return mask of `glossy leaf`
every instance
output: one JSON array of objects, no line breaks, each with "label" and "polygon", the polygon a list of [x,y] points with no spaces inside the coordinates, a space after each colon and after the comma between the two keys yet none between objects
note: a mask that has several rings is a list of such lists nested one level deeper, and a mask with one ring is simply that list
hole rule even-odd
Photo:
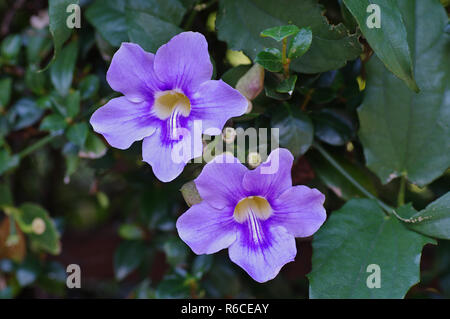
[{"label": "glossy leaf", "polygon": [[116,280],[121,280],[128,276],[132,272],[137,269],[143,260],[145,255],[145,245],[140,241],[123,241],[119,246],[115,253],[114,258],[114,271]]},{"label": "glossy leaf", "polygon": [[264,30],[259,34],[263,37],[269,37],[277,41],[280,41],[288,37],[296,34],[299,30],[298,26],[292,25],[286,25],[284,26],[280,26],[269,28],[265,30]]},{"label": "glossy leaf", "polygon": [[61,96],[66,96],[68,93],[72,83],[73,75],[78,52],[78,47],[77,42],[72,42],[64,47],[61,51],[57,58],[50,67],[50,78],[53,85],[57,91]]},{"label": "glossy leaf", "polygon": [[270,49],[266,49],[258,54],[255,59],[255,62],[259,64],[269,71],[273,72],[277,72],[281,71],[283,66],[281,58],[281,52],[277,49],[272,48]]},{"label": "glossy leaf", "polygon": [[[410,287],[420,280],[420,259],[422,248],[425,244],[436,242],[432,239],[407,229],[393,216],[386,216],[376,202],[368,199],[354,199],[348,202],[339,210],[333,213],[325,224],[314,236],[313,244],[312,271],[308,275],[310,282],[310,298],[403,298]],[[367,282],[372,280],[373,270],[367,270],[369,265],[379,265],[381,279],[380,288],[369,288]]]},{"label": "glossy leaf", "polygon": [[374,27],[369,27],[368,21],[373,11],[368,12],[368,8],[373,2],[369,0],[343,0],[346,6],[356,19],[361,30],[378,57],[385,65],[388,69],[405,82],[409,88],[417,92],[419,89],[414,79],[413,63],[410,48],[407,39],[407,31],[403,19],[402,14],[397,4],[397,0],[380,0],[376,2],[380,11],[380,28]]},{"label": "glossy leaf", "polygon": [[[415,43],[412,60],[415,62],[416,80],[422,91],[418,94],[413,92],[400,80],[391,74],[377,58],[373,57],[366,67],[368,77],[364,102],[358,113],[360,121],[360,136],[368,166],[386,183],[396,177],[406,175],[410,181],[421,186],[428,184],[442,174],[450,165],[450,106],[448,95],[450,88],[450,49],[448,37],[444,31],[448,19],[445,11],[438,1],[431,1],[400,1],[399,5],[406,24],[410,41]],[[421,19],[415,19],[419,14]]]},{"label": "glossy leaf", "polygon": [[88,127],[86,123],[85,122],[81,122],[73,125],[68,129],[66,134],[68,139],[73,143],[81,148],[83,147],[86,141],[88,133]]},{"label": "glossy leaf", "polygon": [[310,27],[306,27],[308,28],[301,28],[298,32],[292,39],[289,43],[288,52],[288,58],[293,59],[299,58],[305,54],[309,49],[311,45],[313,37],[312,31]]}]

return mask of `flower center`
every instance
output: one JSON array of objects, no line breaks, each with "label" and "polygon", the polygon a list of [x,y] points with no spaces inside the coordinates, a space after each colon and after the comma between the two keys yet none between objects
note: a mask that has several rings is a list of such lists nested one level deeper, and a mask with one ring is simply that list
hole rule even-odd
[{"label": "flower center", "polygon": [[180,92],[176,90],[167,90],[156,94],[154,103],[153,107],[156,114],[161,120],[167,119],[175,114],[175,118],[179,114],[185,117],[189,115],[191,110],[191,106],[190,101],[187,96]]},{"label": "flower center", "polygon": [[252,221],[255,217],[262,220],[268,219],[272,213],[272,209],[268,201],[264,197],[258,196],[249,196],[239,201],[234,210],[233,216],[236,221],[240,223],[244,223],[249,217]]}]

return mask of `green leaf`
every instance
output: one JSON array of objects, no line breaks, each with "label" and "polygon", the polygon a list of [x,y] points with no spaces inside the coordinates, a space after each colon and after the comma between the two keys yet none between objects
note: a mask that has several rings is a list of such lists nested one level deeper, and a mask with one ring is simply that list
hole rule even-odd
[{"label": "green leaf", "polygon": [[65,119],[61,116],[57,114],[50,114],[44,118],[40,125],[40,130],[48,131],[53,132],[57,132],[63,130],[67,127],[67,123]]},{"label": "green leaf", "polygon": [[22,44],[22,40],[20,35],[9,35],[3,40],[1,45],[0,52],[3,58],[4,58],[13,64],[15,64],[18,55]]},{"label": "green leaf", "polygon": [[[443,173],[450,165],[450,125],[450,104],[447,96],[450,89],[450,48],[448,38],[444,31],[448,19],[445,11],[437,1],[400,1],[399,5],[408,30],[408,35],[415,43],[412,60],[415,61],[416,80],[421,89],[419,95],[413,92],[400,80],[391,74],[375,56],[366,66],[367,78],[366,92],[362,107],[358,111],[360,122],[360,136],[368,166],[386,183],[399,176],[406,175],[410,181],[421,186],[428,184]],[[419,14],[421,19],[415,19]]]},{"label": "green leaf", "polygon": [[277,86],[276,91],[282,93],[286,93],[290,95],[292,95],[293,92],[295,88],[295,86],[297,79],[297,75],[291,75],[290,77],[284,80]]},{"label": "green leaf", "polygon": [[314,124],[315,132],[315,136],[322,141],[331,145],[340,146],[346,143],[355,136],[356,130],[356,124],[353,122],[348,114],[338,109],[327,109],[322,110],[318,113],[313,115],[312,117]]},{"label": "green leaf", "polygon": [[139,240],[144,238],[144,233],[142,229],[138,226],[134,224],[124,224],[120,226],[119,231],[119,236],[126,240]]},{"label": "green leaf", "polygon": [[295,36],[289,43],[288,52],[288,58],[293,59],[299,58],[305,54],[309,49],[311,45],[312,41],[312,36],[313,38],[311,27],[306,27],[308,28],[301,28]]},{"label": "green leaf", "polygon": [[115,277],[118,281],[122,280],[132,272],[137,269],[142,262],[144,258],[145,254],[145,246],[143,242],[139,241],[123,241],[119,246],[115,253],[114,258],[114,267]]},{"label": "green leaf", "polygon": [[86,158],[95,159],[103,157],[106,153],[107,152],[107,148],[104,143],[102,139],[101,139],[95,134],[89,131],[84,148],[79,152],[79,156],[83,158]]},{"label": "green leaf", "polygon": [[46,87],[47,78],[45,74],[43,72],[39,72],[37,71],[35,66],[29,66],[26,71],[25,76],[25,82],[28,88],[34,93],[38,95],[41,95],[45,93]]},{"label": "green leaf", "polygon": [[27,31],[24,37],[24,44],[25,44],[27,60],[29,64],[35,67],[39,66],[41,61],[47,54],[51,50],[52,46],[52,41],[48,30],[49,29],[45,28],[40,30],[34,29],[27,30]]},{"label": "green leaf", "polygon": [[75,92],[70,92],[65,101],[67,113],[66,113],[69,118],[74,118],[80,111],[80,106],[81,96],[79,91],[73,91]]},{"label": "green leaf", "polygon": [[54,46],[54,55],[52,61],[54,61],[58,55],[64,43],[68,40],[71,35],[73,30],[67,26],[67,19],[70,14],[66,12],[67,8],[70,4],[79,4],[79,0],[49,0],[49,6],[48,10],[49,16],[49,28],[53,38]]},{"label": "green leaf", "polygon": [[105,2],[102,0],[97,0],[86,10],[86,16],[88,20],[97,30],[105,40],[109,42],[112,46],[117,47],[123,42],[130,41],[140,44],[147,51],[155,52],[158,47],[165,43],[173,36],[182,31],[178,26],[187,10],[179,0],[152,0],[148,1],[140,0],[129,1],[123,0],[116,0]]},{"label": "green leaf", "polygon": [[81,148],[83,147],[86,141],[88,133],[88,127],[86,123],[84,122],[80,122],[82,123],[77,123],[72,126],[68,129],[66,134],[69,141],[73,143]]},{"label": "green leaf", "polygon": [[71,86],[78,52],[78,47],[77,42],[72,42],[64,47],[61,52],[53,63],[50,67],[50,78],[53,85],[57,91],[61,96],[66,96],[68,93]]},{"label": "green leaf", "polygon": [[263,30],[260,34],[260,36],[265,37],[269,37],[277,41],[280,41],[288,37],[296,34],[299,30],[298,26],[292,25],[287,25],[283,26],[279,26],[270,28]]},{"label": "green leaf", "polygon": [[362,51],[356,35],[349,35],[347,30],[341,23],[337,26],[331,26],[323,15],[323,10],[316,0],[281,0],[277,1],[265,0],[251,0],[247,1],[233,0],[219,1],[219,9],[216,24],[219,39],[228,43],[229,47],[234,50],[243,50],[246,55],[253,59],[265,48],[273,46],[273,40],[266,38],[260,37],[261,30],[278,25],[294,24],[299,27],[311,27],[314,36],[314,40],[309,51],[300,59],[293,61],[290,66],[294,71],[305,73],[317,73],[340,68],[348,61],[357,58]]},{"label": "green leaf", "polygon": [[259,64],[265,68],[266,69],[272,72],[277,72],[281,71],[283,66],[282,62],[281,53],[278,49],[272,48],[268,49],[264,49],[264,51],[259,52],[255,59],[255,62]]},{"label": "green leaf", "polygon": [[[420,91],[414,79],[413,64],[409,45],[407,39],[407,31],[403,19],[402,14],[397,4],[397,0],[379,0],[375,3],[380,7],[380,20],[381,24],[380,28],[369,28],[368,23],[371,13],[367,13],[368,6],[374,2],[370,0],[343,0],[346,6],[356,19],[362,32],[379,59],[384,63],[387,68],[406,83],[409,88],[417,92]],[[408,6],[414,6],[409,3]]]},{"label": "green leaf", "polygon": [[[25,203],[19,207],[18,211],[14,216],[21,230],[27,233],[33,248],[38,250],[42,250],[55,255],[59,254],[61,247],[59,240],[60,236],[53,221],[46,210],[40,206],[32,203]],[[39,231],[34,227],[37,219],[44,223],[44,227],[40,228]]]},{"label": "green leaf", "polygon": [[156,298],[161,299],[170,299],[177,298],[175,299],[185,298],[189,298],[190,294],[189,286],[186,285],[185,278],[179,275],[169,275],[162,280],[157,287],[156,292]]},{"label": "green leaf", "polygon": [[20,161],[19,157],[17,155],[13,155],[11,156],[8,151],[4,149],[0,149],[0,175],[1,175],[7,171],[16,167],[17,167]]},{"label": "green leaf", "polygon": [[3,206],[10,206],[14,205],[13,201],[13,197],[9,186],[8,185],[4,183],[0,183],[0,207]]},{"label": "green leaf", "polygon": [[405,205],[398,209],[397,213],[402,217],[407,216],[408,220],[405,224],[407,226],[411,229],[426,235],[437,238],[450,240],[450,192],[447,193],[430,204],[424,209],[417,213],[411,205]]},{"label": "green leaf", "polygon": [[213,255],[208,255],[204,254],[206,255],[200,255],[196,257],[192,265],[192,272],[193,276],[199,279],[203,277],[204,274],[208,272],[211,268],[213,264]]},{"label": "green leaf", "polygon": [[[333,212],[327,222],[314,236],[313,244],[312,271],[308,276],[310,283],[310,298],[403,298],[410,287],[420,280],[420,259],[422,248],[425,244],[436,242],[432,239],[409,230],[404,226],[393,216],[386,216],[375,201],[366,199],[353,199],[346,203],[340,210]],[[378,265],[380,269],[380,288],[369,288],[366,282],[371,282],[370,275],[374,273],[367,267],[373,264]]]},{"label": "green leaf", "polygon": [[11,95],[12,83],[12,79],[8,77],[6,78],[0,79],[0,109],[4,109],[9,103]]},{"label": "green leaf", "polygon": [[30,258],[32,257],[27,257],[23,263],[18,267],[16,272],[16,276],[18,283],[21,287],[24,287],[33,284],[37,279],[41,271],[41,268],[38,261],[35,259]]},{"label": "green leaf", "polygon": [[80,82],[80,83],[78,88],[81,94],[81,99],[84,100],[94,97],[94,96],[97,92],[99,88],[100,83],[99,78],[95,75],[91,74],[87,76]]},{"label": "green leaf", "polygon": [[305,153],[310,147],[313,141],[313,126],[309,117],[298,110],[288,110],[287,112],[279,111],[273,116],[272,123],[272,128],[279,128],[279,142],[281,147],[285,147],[290,150],[293,155],[297,157]]},{"label": "green leaf", "polygon": [[20,130],[24,128],[28,127],[36,123],[42,116],[44,112],[37,104],[35,101],[29,98],[22,98],[16,102],[7,113],[8,120],[13,130]]},{"label": "green leaf", "polygon": [[174,237],[170,237],[163,243],[162,247],[164,252],[166,256],[167,261],[171,266],[175,267],[185,263],[189,252],[188,250],[188,246],[178,238]]}]

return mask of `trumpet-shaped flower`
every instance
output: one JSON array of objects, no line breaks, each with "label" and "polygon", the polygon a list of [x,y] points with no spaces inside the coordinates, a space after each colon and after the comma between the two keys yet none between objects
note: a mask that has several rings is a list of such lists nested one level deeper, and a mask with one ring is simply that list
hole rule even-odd
[{"label": "trumpet-shaped flower", "polygon": [[315,233],[326,219],[326,212],[323,206],[325,196],[317,190],[302,186],[292,186],[291,171],[293,155],[286,149],[275,149],[266,161],[253,170],[249,170],[230,155],[222,155],[205,165],[204,169],[194,182],[203,201],[193,206],[177,220],[177,230],[182,240],[187,243],[196,254],[211,254],[228,247],[229,256],[232,261],[241,267],[256,281],[263,282],[273,279],[278,273],[283,265],[294,260],[296,253],[295,237],[308,237]]},{"label": "trumpet-shaped flower", "polygon": [[[171,181],[179,175],[188,161],[202,155],[201,133],[210,128],[221,129],[229,118],[241,115],[246,111],[247,101],[239,92],[220,80],[211,80],[213,69],[210,59],[206,39],[200,33],[184,32],[175,36],[166,44],[160,47],[155,54],[145,52],[139,45],[131,43],[123,43],[114,56],[107,73],[107,80],[113,90],[120,92],[125,96],[112,99],[92,115],[90,122],[96,132],[102,134],[111,146],[121,149],[127,149],[134,141],[143,140],[142,149],[143,160],[151,165],[154,173],[159,180],[166,182]],[[201,121],[201,132],[195,135],[194,131],[194,121]],[[174,149],[179,153],[179,149],[186,150],[180,158],[174,155]]]}]

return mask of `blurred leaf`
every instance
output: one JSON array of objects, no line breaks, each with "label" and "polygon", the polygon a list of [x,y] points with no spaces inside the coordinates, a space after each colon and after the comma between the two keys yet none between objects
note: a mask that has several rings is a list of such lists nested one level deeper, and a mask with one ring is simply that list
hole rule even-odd
[{"label": "blurred leaf", "polygon": [[[366,199],[352,199],[339,210],[332,213],[325,225],[314,235],[313,245],[312,270],[308,275],[310,283],[310,298],[403,298],[410,287],[420,280],[420,259],[422,247],[429,243],[435,243],[434,240],[409,230],[405,227],[393,216],[386,216],[375,201]],[[367,284],[373,271],[367,271],[367,267],[372,264],[380,266],[381,276],[381,288],[370,289]]]},{"label": "blurred leaf", "polygon": [[88,128],[87,123],[83,122],[79,123],[77,123],[69,127],[66,134],[69,141],[70,141],[81,148],[83,148],[84,145],[86,141],[88,134]]},{"label": "blurred leaf", "polygon": [[61,96],[66,96],[68,93],[71,86],[78,52],[78,46],[77,42],[71,42],[63,48],[58,56],[55,60],[50,67],[50,78],[53,85],[57,91]]},{"label": "blurred leaf", "polygon": [[18,165],[20,161],[19,157],[17,155],[13,155],[11,156],[8,151],[4,149],[0,149],[0,175],[1,175],[5,172],[18,166]]},{"label": "blurred leaf", "polygon": [[269,37],[279,42],[280,41],[288,37],[296,34],[299,32],[299,28],[297,26],[293,25],[286,25],[284,26],[280,26],[269,28],[264,30],[259,34],[263,37]]},{"label": "blurred leaf", "polygon": [[67,7],[71,4],[79,4],[79,0],[49,0],[48,6],[49,20],[49,29],[52,35],[54,44],[54,52],[53,61],[57,58],[62,47],[64,43],[68,40],[72,33],[72,29],[67,26],[67,19],[70,14],[66,12]]},{"label": "blurred leaf", "polygon": [[269,48],[271,49],[264,49],[263,51],[259,52],[255,59],[255,63],[259,64],[269,71],[274,72],[278,72],[282,70],[283,65],[281,59],[281,53],[278,49],[274,48]]},{"label": "blurred leaf", "polygon": [[450,240],[450,191],[430,204],[424,209],[419,212],[415,211],[411,204],[400,207],[397,212],[400,216],[408,218],[412,222],[406,222],[405,225],[413,230],[432,237]]},{"label": "blurred leaf", "polygon": [[[14,217],[20,227],[28,236],[34,249],[42,250],[50,253],[56,255],[60,253],[61,246],[59,240],[60,236],[53,221],[46,210],[40,206],[32,203],[25,203],[20,206]],[[43,224],[37,229],[35,225],[38,220]]]},{"label": "blurred leaf", "polygon": [[17,268],[16,275],[17,280],[20,286],[23,287],[28,286],[34,283],[37,279],[41,271],[39,263],[36,259],[28,257],[27,257],[23,263]]},{"label": "blurred leaf", "polygon": [[174,299],[187,298],[190,296],[190,292],[189,288],[185,283],[185,278],[178,275],[166,276],[162,281],[161,281],[157,287],[156,292],[156,298],[165,299]]},{"label": "blurred leaf", "polygon": [[[356,19],[362,32],[379,59],[384,63],[387,68],[406,83],[411,90],[420,91],[414,79],[414,74],[410,48],[407,39],[407,32],[402,15],[402,13],[397,5],[397,0],[380,0],[376,2],[379,7],[380,21],[380,28],[369,28],[368,23],[368,18],[371,12],[367,12],[368,8],[372,1],[368,0],[343,0],[346,6]],[[412,8],[414,5],[408,4]]]},{"label": "blurred leaf", "polygon": [[74,118],[80,111],[80,102],[81,98],[80,93],[79,91],[73,91],[75,92],[70,92],[68,96],[66,98],[66,104],[67,116],[70,118]]},{"label": "blurred leaf", "polygon": [[67,127],[67,123],[65,119],[61,116],[57,114],[50,114],[43,119],[40,125],[40,130],[48,131],[53,132],[58,132],[63,130]]},{"label": "blurred leaf", "polygon": [[200,255],[196,257],[195,257],[194,261],[192,265],[192,272],[193,276],[199,279],[203,277],[204,274],[208,272],[211,268],[213,263],[213,255],[208,255],[204,254],[206,255]]},{"label": "blurred leaf", "polygon": [[307,28],[301,28],[296,35],[292,39],[289,43],[288,50],[288,58],[293,59],[299,58],[305,54],[309,49],[311,45],[313,35],[310,27],[305,27]]},{"label": "blurred leaf", "polygon": [[[450,90],[450,47],[444,29],[448,19],[445,11],[437,1],[417,1],[412,4],[403,0],[399,5],[406,25],[409,37],[415,39],[413,58],[415,69],[416,81],[421,89],[419,94],[412,92],[405,84],[386,69],[379,59],[373,57],[366,66],[368,77],[364,101],[358,112],[360,123],[360,136],[368,166],[376,173],[384,184],[398,176],[406,175],[410,181],[421,186],[426,185],[441,175],[450,165],[450,125],[450,103],[447,97]],[[420,13],[421,19],[416,18]]]},{"label": "blurred leaf", "polygon": [[143,260],[145,255],[145,246],[143,242],[139,241],[124,241],[120,243],[120,244],[114,255],[114,268],[115,278],[120,281],[126,277],[132,272],[137,269]]},{"label": "blurred leaf", "polygon": [[305,153],[310,147],[312,143],[314,131],[312,123],[308,116],[297,110],[285,109],[274,114],[272,120],[272,128],[279,128],[279,142],[281,147],[285,147],[290,150],[293,155],[297,157]]},{"label": "blurred leaf", "polygon": [[51,42],[51,38],[49,37],[49,33],[47,28],[38,30],[32,29],[27,30],[25,37],[25,45],[28,64],[37,67],[39,66],[40,62],[46,55],[50,51],[52,43]]},{"label": "blurred leaf", "polygon": [[143,239],[144,237],[144,233],[142,229],[137,225],[133,224],[122,224],[119,229],[119,236],[124,239],[127,240],[136,240]]},{"label": "blurred leaf", "polygon": [[13,204],[13,197],[10,188],[7,184],[3,183],[0,183],[0,207],[4,205],[7,206],[12,206]]},{"label": "blurred leaf", "polygon": [[78,155],[83,158],[97,159],[103,157],[106,153],[107,152],[107,148],[102,139],[97,136],[97,135],[90,131],[89,130],[88,134],[84,147],[80,151]]},{"label": "blurred leaf", "polygon": [[258,53],[267,47],[273,46],[273,40],[266,38],[260,37],[260,32],[268,28],[280,25],[293,24],[299,27],[310,27],[315,37],[310,49],[302,58],[291,63],[291,68],[297,72],[308,73],[317,73],[340,68],[349,60],[355,59],[362,51],[356,35],[349,35],[348,31],[343,25],[331,26],[323,15],[322,7],[314,0],[281,0],[277,1],[265,0],[251,0],[247,1],[229,0],[219,2],[219,9],[216,24],[219,39],[228,43],[229,47],[235,50],[243,50],[250,58],[254,59]]},{"label": "blurred leaf", "polygon": [[349,115],[342,111],[337,109],[323,109],[318,113],[313,115],[312,117],[314,124],[315,136],[320,140],[328,144],[338,146],[343,145],[353,138],[356,132],[356,125],[352,121],[349,116]]},{"label": "blurred leaf", "polygon": [[9,103],[11,95],[12,83],[12,79],[8,77],[0,79],[0,110],[6,107]]},{"label": "blurred leaf", "polygon": [[99,88],[100,83],[98,78],[96,75],[91,74],[87,76],[80,82],[79,86],[79,90],[81,93],[81,99],[84,100],[91,98],[96,94]]},{"label": "blurred leaf", "polygon": [[36,103],[35,101],[29,98],[21,98],[11,107],[7,114],[9,122],[13,130],[20,130],[30,126],[36,123],[42,116],[44,112]]},{"label": "blurred leaf", "polygon": [[0,53],[1,51],[1,56],[9,62],[9,63],[14,64],[17,62],[16,60],[21,48],[22,42],[21,36],[16,34],[12,34],[4,38],[1,44]]},{"label": "blurred leaf", "polygon": [[185,243],[180,240],[179,238],[175,237],[170,237],[163,243],[162,247],[164,252],[166,256],[167,262],[173,267],[179,266],[185,262],[188,255],[188,249]]},{"label": "blurred leaf", "polygon": [[45,93],[47,79],[46,75],[42,72],[37,72],[36,68],[32,66],[29,66],[26,71],[25,76],[25,82],[28,88],[34,93],[38,95],[41,95]]}]

